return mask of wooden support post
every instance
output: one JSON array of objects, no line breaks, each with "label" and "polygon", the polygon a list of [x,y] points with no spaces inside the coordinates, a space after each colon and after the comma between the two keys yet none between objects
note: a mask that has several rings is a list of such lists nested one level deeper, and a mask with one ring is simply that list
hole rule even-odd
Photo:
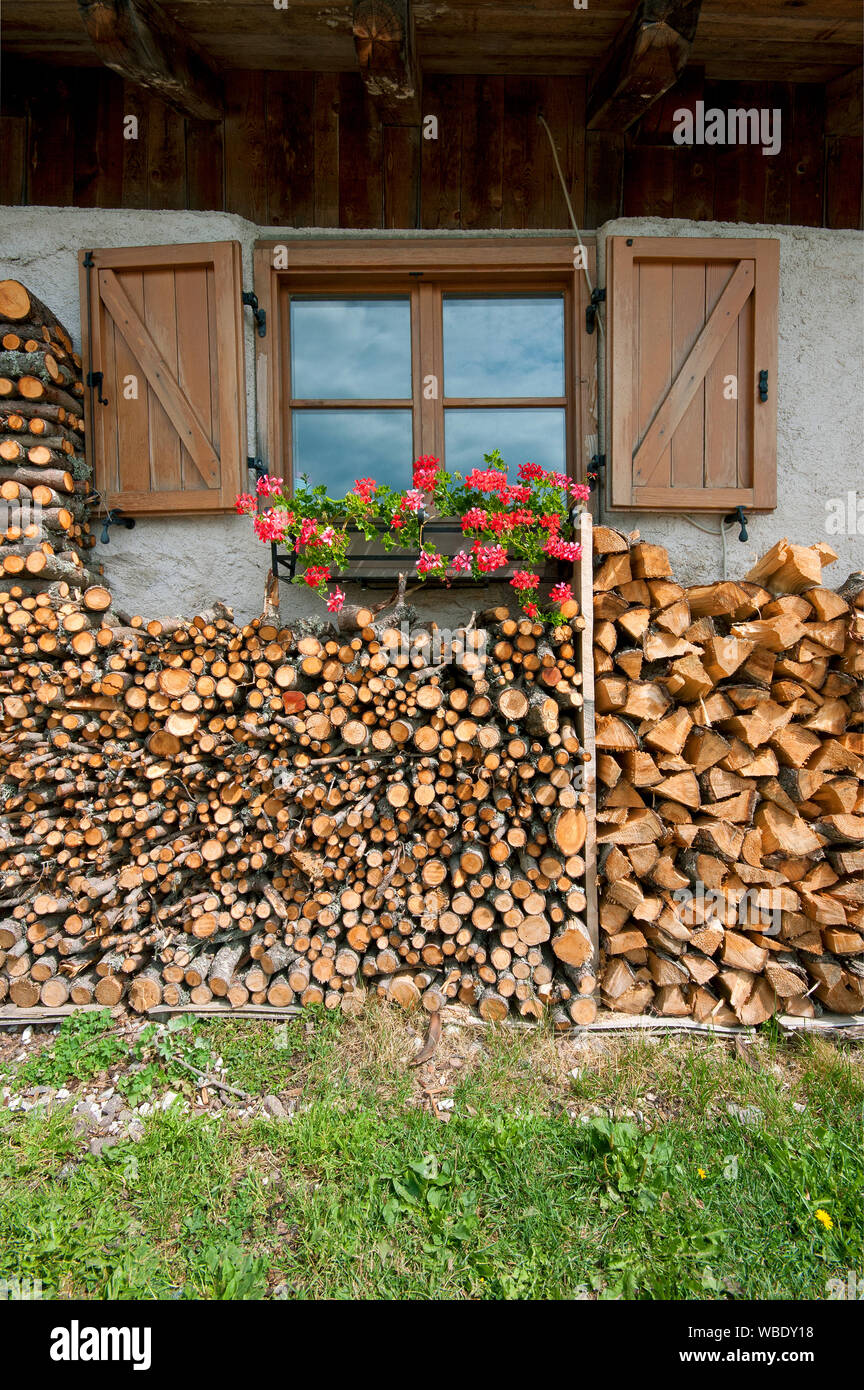
[{"label": "wooden support post", "polygon": [[415,55],[414,28],[411,0],[355,0],[353,8],[353,31],[356,52],[366,91],[374,103],[384,124],[397,125],[417,125],[420,120],[420,77]]},{"label": "wooden support post", "polygon": [[582,555],[578,565],[578,596],[584,623],[581,633],[582,704],[579,719],[582,754],[585,759],[583,771],[583,789],[587,796],[586,806],[587,828],[583,853],[585,861],[585,892],[586,896],[585,921],[593,951],[593,964],[596,970],[599,963],[598,889],[597,881],[596,844],[597,823],[596,808],[597,788],[594,710],[593,535],[593,521],[590,511],[581,513],[579,539],[582,546]]},{"label": "wooden support post", "polygon": [[198,119],[216,121],[224,115],[221,83],[209,59],[182,28],[153,0],[79,0],[79,10],[87,33],[104,64],[125,78],[156,93],[163,101],[182,114]]},{"label": "wooden support post", "polygon": [[701,0],[641,0],[636,12],[618,35],[606,63],[591,86],[587,108],[587,129],[622,132],[635,123],[659,97],[675,84],[687,63],[698,23]]}]

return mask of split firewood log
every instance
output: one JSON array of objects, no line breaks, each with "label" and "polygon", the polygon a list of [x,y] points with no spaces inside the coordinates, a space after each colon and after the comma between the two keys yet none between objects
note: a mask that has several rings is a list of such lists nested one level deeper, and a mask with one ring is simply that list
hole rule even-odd
[{"label": "split firewood log", "polygon": [[596,529],[595,580],[599,860],[602,1000],[613,1009],[758,1025],[778,1009],[811,1016],[823,1008],[850,1013],[861,1010],[864,949],[864,576],[852,576],[836,591],[825,586],[822,570],[837,558],[828,545],[801,546],[780,540],[741,582],[731,580],[683,589],[674,583],[665,551],[604,527]]}]

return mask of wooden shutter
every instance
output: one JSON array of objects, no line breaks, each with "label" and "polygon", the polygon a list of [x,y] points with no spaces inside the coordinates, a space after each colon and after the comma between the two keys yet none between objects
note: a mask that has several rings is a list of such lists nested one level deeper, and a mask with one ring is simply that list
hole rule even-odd
[{"label": "wooden shutter", "polygon": [[[776,506],[777,324],[779,243],[768,239],[612,237],[607,245],[608,402],[607,433],[611,454],[609,503],[613,509],[689,510],[772,509]],[[767,400],[760,399],[760,372],[766,372]]]},{"label": "wooden shutter", "polygon": [[[239,242],[93,250],[94,267],[88,272],[81,257],[82,320],[86,366],[103,374],[101,392],[94,393],[88,437],[95,465],[95,484],[106,504],[139,514],[219,511],[230,508],[245,480],[246,440],[241,258]],[[100,393],[108,404],[97,403]]]}]

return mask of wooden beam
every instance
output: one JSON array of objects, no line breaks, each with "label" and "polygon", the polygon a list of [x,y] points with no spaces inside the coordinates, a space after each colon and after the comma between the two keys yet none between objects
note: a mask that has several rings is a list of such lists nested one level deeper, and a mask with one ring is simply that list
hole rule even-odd
[{"label": "wooden beam", "polygon": [[216,121],[223,116],[223,98],[221,82],[207,57],[181,27],[153,0],[78,0],[79,11],[90,40],[104,64],[128,80],[149,90],[181,114],[198,119]]},{"label": "wooden beam", "polygon": [[826,103],[825,136],[844,136],[862,138],[862,74],[860,68],[855,68],[829,82],[825,87]]},{"label": "wooden beam", "polygon": [[414,25],[411,0],[353,0],[353,29],[355,48],[362,78],[367,92],[374,103],[384,124],[415,125],[420,123],[420,76],[415,54]]},{"label": "wooden beam", "polygon": [[588,96],[587,125],[589,129],[623,131],[636,122],[662,94],[674,85],[687,63],[698,24],[701,0],[641,0],[634,14],[616,38],[606,63],[592,85]]}]

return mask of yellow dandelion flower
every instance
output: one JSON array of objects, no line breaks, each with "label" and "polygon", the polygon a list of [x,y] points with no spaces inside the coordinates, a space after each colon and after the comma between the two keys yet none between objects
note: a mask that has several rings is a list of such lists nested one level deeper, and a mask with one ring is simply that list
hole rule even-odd
[{"label": "yellow dandelion flower", "polygon": [[817,1209],[815,1214],[818,1221],[824,1226],[826,1230],[832,1230],[834,1224],[832,1219],[828,1213],[822,1209]]},{"label": "yellow dandelion flower", "polygon": [[707,1171],[700,1167],[697,1170],[697,1174],[700,1179],[704,1179],[707,1178]]}]

